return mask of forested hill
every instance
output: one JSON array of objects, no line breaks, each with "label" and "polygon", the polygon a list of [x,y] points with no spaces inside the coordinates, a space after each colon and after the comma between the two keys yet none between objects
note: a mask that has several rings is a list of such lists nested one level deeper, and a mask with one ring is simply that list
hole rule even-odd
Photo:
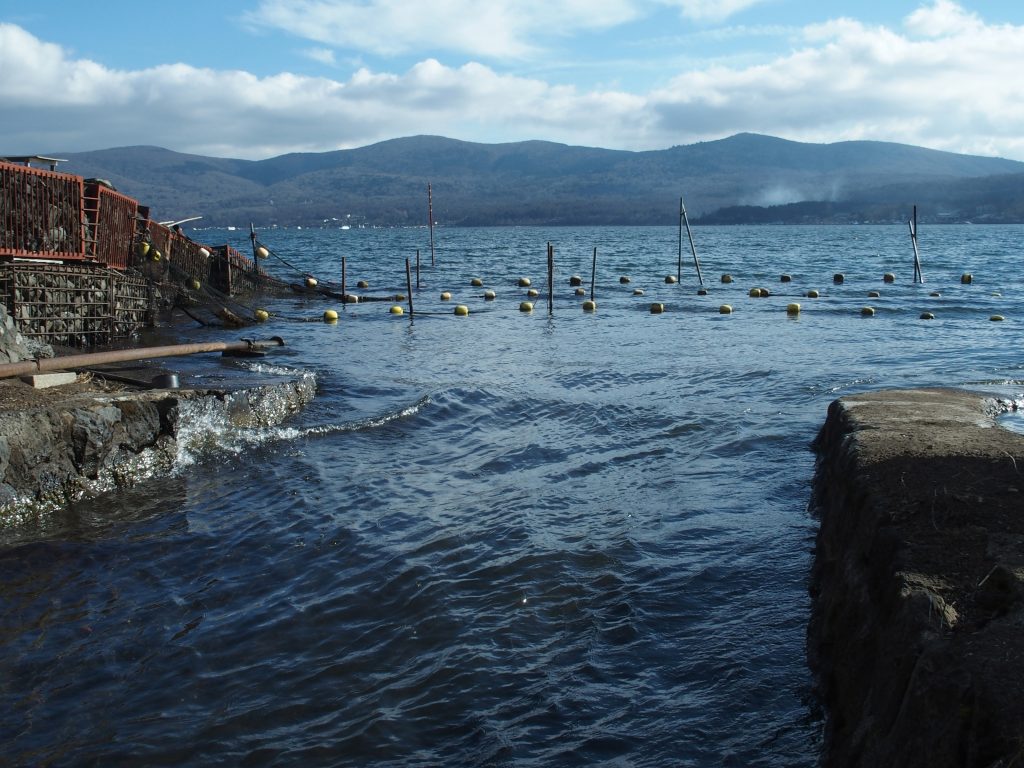
[{"label": "forested hill", "polygon": [[59,154],[69,160],[60,170],[110,180],[116,188],[150,206],[158,219],[169,220],[202,215],[204,225],[342,225],[415,225],[427,223],[427,183],[432,184],[434,219],[445,225],[676,224],[680,196],[684,196],[691,219],[709,222],[779,221],[902,221],[914,203],[920,204],[923,221],[1024,221],[1024,163],[1004,159],[962,155],[891,143],[857,141],[821,145],[795,142],[756,134],[740,134],[725,139],[652,151],[632,152],[572,146],[540,141],[499,144],[480,144],[430,136],[395,139],[352,150],[284,155],[259,161],[204,157],[144,146]]}]

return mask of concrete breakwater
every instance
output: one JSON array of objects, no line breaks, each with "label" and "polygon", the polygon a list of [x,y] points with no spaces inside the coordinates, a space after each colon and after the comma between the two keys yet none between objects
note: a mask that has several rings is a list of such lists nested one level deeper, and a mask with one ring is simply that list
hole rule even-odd
[{"label": "concrete breakwater", "polygon": [[316,380],[311,376],[263,381],[233,389],[128,390],[80,375],[75,383],[39,391],[17,380],[0,381],[0,523],[17,521],[19,517],[34,515],[89,495],[126,487],[173,468],[178,452],[178,438],[197,414],[214,415],[221,424],[234,429],[258,428],[276,425],[314,398]]},{"label": "concrete breakwater", "polygon": [[813,604],[808,647],[827,715],[824,766],[1008,766],[1024,760],[1024,533],[1024,436],[998,426],[994,418],[1007,406],[985,396],[957,390],[927,389],[860,394],[834,401],[815,445],[820,453],[815,485],[820,524],[811,582]]}]

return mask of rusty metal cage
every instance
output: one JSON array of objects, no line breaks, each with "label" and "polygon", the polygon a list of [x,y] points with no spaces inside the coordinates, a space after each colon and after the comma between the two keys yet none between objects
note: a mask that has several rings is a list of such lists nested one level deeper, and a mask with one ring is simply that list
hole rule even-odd
[{"label": "rusty metal cage", "polygon": [[117,271],[95,266],[54,264],[2,264],[0,268],[0,296],[22,335],[52,344],[73,347],[87,347],[107,344],[117,339],[127,338],[149,322],[152,312],[153,297],[152,290],[146,280],[126,275]]},{"label": "rusty metal cage", "polygon": [[135,246],[136,230],[136,217],[139,205],[137,201],[98,182],[90,181],[84,187],[84,206],[86,225],[86,255],[100,263],[116,269],[126,269]]},{"label": "rusty metal cage", "polygon": [[86,258],[82,219],[84,183],[81,177],[0,161],[0,258],[14,257],[71,260],[81,260]]}]

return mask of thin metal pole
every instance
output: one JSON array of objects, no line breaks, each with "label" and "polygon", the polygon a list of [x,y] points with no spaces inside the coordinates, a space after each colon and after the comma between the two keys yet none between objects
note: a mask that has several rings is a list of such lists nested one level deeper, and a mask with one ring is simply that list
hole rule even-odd
[{"label": "thin metal pole", "polygon": [[691,230],[689,225],[685,207],[681,196],[680,202],[681,208],[681,216],[686,228],[687,234],[688,236],[696,270],[698,275],[699,283],[702,287],[704,284],[701,272],[699,262],[696,252]]},{"label": "thin metal pole", "polygon": [[595,282],[596,276],[597,248],[598,247],[594,247],[593,251],[592,270],[591,286],[590,295],[590,300],[594,301]]},{"label": "thin metal pole", "polygon": [[346,257],[342,256],[342,267],[341,286],[342,300],[345,304],[346,294]]},{"label": "thin metal pole", "polygon": [[682,242],[683,220],[684,211],[683,198],[680,196],[680,207],[678,233],[678,248],[677,271],[676,275],[679,284],[681,285],[682,281]]},{"label": "thin metal pole", "polygon": [[548,288],[548,304],[549,314],[553,314],[553,275],[554,271],[553,252],[553,247],[549,241],[547,247]]},{"label": "thin metal pole", "polygon": [[257,241],[256,234],[253,222],[250,222],[250,236],[253,256],[253,260],[254,264],[258,263],[257,245]]},{"label": "thin metal pole", "polygon": [[420,251],[418,248],[416,251],[416,289],[420,291]]},{"label": "thin metal pole", "polygon": [[428,183],[428,221],[430,236],[431,262],[432,267],[435,266],[434,230],[434,220],[432,212],[432,192],[430,183]]},{"label": "thin metal pole", "polygon": [[410,261],[408,257],[405,260],[407,283],[408,300],[410,317],[412,317],[414,313],[413,304],[413,297],[411,281]]}]

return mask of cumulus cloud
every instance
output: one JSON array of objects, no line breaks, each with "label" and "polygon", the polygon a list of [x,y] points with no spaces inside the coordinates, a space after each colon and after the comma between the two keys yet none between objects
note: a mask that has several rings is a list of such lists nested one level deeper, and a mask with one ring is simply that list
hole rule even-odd
[{"label": "cumulus cloud", "polygon": [[677,7],[682,15],[688,19],[705,22],[714,22],[721,21],[751,7],[765,2],[765,0],[662,0],[665,4]]},{"label": "cumulus cloud", "polygon": [[358,146],[397,136],[437,134],[465,140],[492,142],[540,139],[621,149],[648,149],[719,138],[745,130],[818,143],[852,138],[897,141],[954,151],[1024,158],[1024,85],[1017,75],[1024,67],[1024,26],[988,24],[948,0],[938,0],[908,16],[901,27],[872,26],[849,18],[805,28],[794,49],[751,66],[710,65],[681,73],[666,84],[646,92],[555,85],[540,78],[513,75],[477,61],[454,67],[429,57],[397,73],[362,67],[343,80],[282,73],[264,78],[242,71],[204,69],[182,64],[127,71],[108,68],[39,39],[14,24],[0,24],[0,131],[4,151],[14,153],[69,151],[148,143],[199,154],[256,158],[293,151],[319,151]]},{"label": "cumulus cloud", "polygon": [[454,51],[487,60],[524,58],[537,50],[534,41],[538,35],[547,38],[583,30],[606,29],[636,18],[639,13],[636,0],[437,0],[429,3],[410,3],[405,0],[262,0],[257,9],[246,17],[251,24],[284,30],[296,36],[323,44],[360,50],[382,55],[397,55],[426,49]]}]

